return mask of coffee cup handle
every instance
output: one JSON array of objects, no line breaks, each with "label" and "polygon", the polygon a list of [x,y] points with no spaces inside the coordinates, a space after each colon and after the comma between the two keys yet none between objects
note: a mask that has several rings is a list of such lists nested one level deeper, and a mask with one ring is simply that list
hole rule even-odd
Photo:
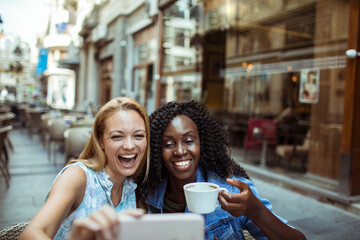
[{"label": "coffee cup handle", "polygon": [[221,187],[220,189],[219,187],[219,192],[226,191],[227,192],[229,191],[225,188]]},{"label": "coffee cup handle", "polygon": [[[228,191],[226,188],[221,187],[220,189],[219,187],[219,193],[223,191],[229,192]],[[216,205],[216,209],[220,204],[219,201]]]}]

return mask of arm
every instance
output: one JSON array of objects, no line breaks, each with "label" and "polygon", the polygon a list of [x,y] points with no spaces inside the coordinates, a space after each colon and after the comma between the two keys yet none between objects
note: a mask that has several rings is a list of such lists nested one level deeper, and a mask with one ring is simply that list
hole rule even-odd
[{"label": "arm", "polygon": [[61,174],[52,187],[47,200],[44,205],[31,221],[20,236],[20,240],[27,239],[50,239],[54,237],[63,220],[81,203],[85,192],[86,184],[86,174],[80,167],[74,166],[67,169]]},{"label": "arm", "polygon": [[227,179],[227,182],[232,185],[237,187],[241,192],[237,194],[230,194],[226,192],[219,193],[219,201],[223,209],[227,211],[234,216],[237,217],[244,215],[250,219],[269,239],[306,239],[304,235],[299,231],[287,225],[280,220],[257,198],[252,192],[250,188],[247,184],[242,182],[238,180]]}]

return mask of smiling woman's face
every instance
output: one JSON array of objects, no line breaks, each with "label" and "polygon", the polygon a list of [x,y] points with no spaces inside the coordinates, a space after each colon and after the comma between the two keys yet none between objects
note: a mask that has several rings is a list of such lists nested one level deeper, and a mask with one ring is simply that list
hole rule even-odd
[{"label": "smiling woman's face", "polygon": [[164,131],[162,142],[162,155],[165,166],[169,173],[171,178],[184,183],[189,182],[194,182],[196,179],[196,172],[200,157],[200,140],[197,127],[191,119],[185,115],[177,115],[168,125]]},{"label": "smiling woman's face", "polygon": [[138,112],[134,110],[120,110],[115,113],[105,121],[106,128],[100,142],[101,146],[105,153],[107,160],[106,172],[112,177],[116,177],[118,179],[124,179],[125,177],[133,175],[136,171],[144,157],[147,145],[145,125],[144,121]]}]

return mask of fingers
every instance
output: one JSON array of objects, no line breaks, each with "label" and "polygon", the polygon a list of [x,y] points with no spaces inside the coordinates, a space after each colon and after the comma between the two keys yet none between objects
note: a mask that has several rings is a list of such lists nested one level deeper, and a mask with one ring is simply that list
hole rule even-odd
[{"label": "fingers", "polygon": [[108,240],[116,238],[118,233],[119,225],[118,213],[117,215],[116,210],[109,206],[103,206],[100,210],[93,213],[91,215],[89,218],[81,219],[74,221],[74,223],[70,235],[70,239],[95,239],[93,238],[99,239]]},{"label": "fingers", "polygon": [[225,180],[231,185],[237,187],[240,191],[240,192],[249,188],[247,184],[241,181],[236,179],[231,179],[229,178]]},{"label": "fingers", "polygon": [[132,216],[138,218],[144,215],[145,214],[145,210],[144,210],[140,208],[136,208],[138,209],[133,209],[126,211],[122,212],[121,215],[127,215]]},{"label": "fingers", "polygon": [[240,202],[230,202],[227,200],[226,200],[224,196],[220,195],[219,198],[219,202],[221,206],[222,209],[228,212],[232,215],[236,217],[238,217],[246,214],[245,213],[246,208],[244,204]]},{"label": "fingers", "polygon": [[231,194],[227,192],[221,192],[223,193],[219,193],[219,198],[218,196],[219,203],[223,206],[229,207],[234,206],[234,207],[239,205],[240,204],[246,203],[248,198],[246,193],[244,192],[237,194]]},{"label": "fingers", "polygon": [[90,220],[91,219],[97,223],[100,227],[100,229],[99,233],[101,236],[101,238],[107,240],[112,239],[117,236],[118,231],[119,227],[119,223],[118,216],[115,210],[109,206],[105,206],[100,210],[96,212],[95,212],[90,216]]},{"label": "fingers", "polygon": [[223,191],[219,193],[219,197],[221,196],[224,200],[225,201],[235,203],[240,203],[248,200],[249,197],[252,193],[248,185],[245,183],[239,180],[235,179],[226,179],[227,182],[231,185],[237,187],[240,191],[240,193],[231,193],[224,191]]},{"label": "fingers", "polygon": [[244,215],[248,207],[251,196],[250,194],[252,193],[248,185],[245,183],[235,179],[227,179],[227,182],[231,185],[237,187],[240,191],[240,193],[231,193],[224,191],[219,193],[219,195],[218,199],[220,204],[222,208],[223,209],[231,214],[236,217]]},{"label": "fingers", "polygon": [[96,232],[100,230],[100,226],[95,222],[88,218],[84,219],[78,219],[73,222],[72,228],[68,239],[71,240],[73,239],[80,240],[92,239]]}]

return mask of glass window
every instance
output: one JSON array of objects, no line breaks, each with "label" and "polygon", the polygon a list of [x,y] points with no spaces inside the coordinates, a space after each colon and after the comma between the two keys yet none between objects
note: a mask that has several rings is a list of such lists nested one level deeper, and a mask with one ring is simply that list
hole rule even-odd
[{"label": "glass window", "polygon": [[[338,175],[344,99],[346,58],[344,53],[347,49],[349,9],[349,1],[325,0],[256,0],[252,1],[234,0],[222,1],[208,0],[198,2],[196,7],[188,3],[185,8],[184,1],[178,1],[164,11],[164,60],[163,71],[167,76],[162,81],[170,99],[177,94],[187,97],[192,96],[188,89],[178,83],[175,76],[185,76],[185,71],[196,72],[199,76],[199,97],[211,112],[221,113],[218,119],[230,129],[231,142],[235,150],[245,154],[248,163],[277,168],[287,171],[293,170],[337,182]],[[267,148],[273,154],[263,155],[264,143],[252,146],[249,142],[249,122],[253,119],[271,120],[276,123],[275,139],[264,139],[264,134],[256,134],[257,140],[265,140]],[[304,147],[304,151],[281,156],[277,152],[277,146]],[[190,14],[192,9],[196,9],[196,13]],[[289,163],[289,155],[294,160]],[[267,157],[265,162],[258,160]],[[191,70],[184,66],[193,66]]]},{"label": "glass window", "polygon": [[164,15],[164,21],[163,46],[165,55],[164,58],[163,72],[170,72],[181,71],[185,69],[193,68],[196,61],[196,51],[195,47],[191,46],[191,39],[195,33],[196,23],[195,19],[192,19],[190,12],[191,12],[191,2],[187,1],[177,1],[166,9],[165,8]]},{"label": "glass window", "polygon": [[153,39],[136,47],[135,48],[135,65],[143,62],[154,61],[156,53],[155,48],[155,39]]}]

